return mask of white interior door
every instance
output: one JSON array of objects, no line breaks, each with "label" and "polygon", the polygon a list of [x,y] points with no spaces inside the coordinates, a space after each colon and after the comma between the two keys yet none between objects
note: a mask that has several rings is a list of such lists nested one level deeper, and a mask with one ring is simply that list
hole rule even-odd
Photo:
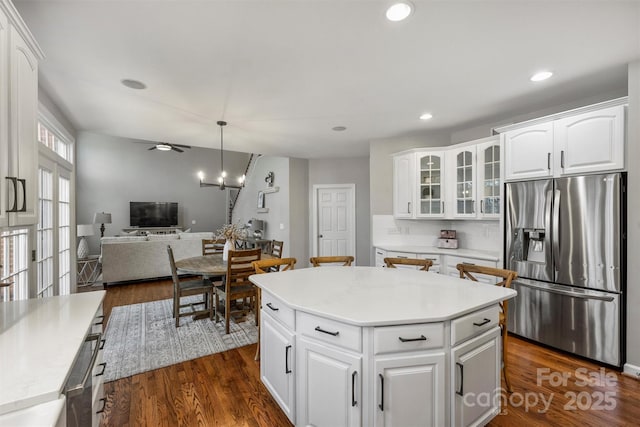
[{"label": "white interior door", "polygon": [[336,184],[334,185],[314,185],[313,230],[313,256],[334,256],[347,255],[356,256],[355,249],[355,184]]}]

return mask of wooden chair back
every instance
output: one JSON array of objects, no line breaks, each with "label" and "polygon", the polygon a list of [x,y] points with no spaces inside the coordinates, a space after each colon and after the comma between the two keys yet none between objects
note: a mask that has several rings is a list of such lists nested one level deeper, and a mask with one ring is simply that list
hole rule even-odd
[{"label": "wooden chair back", "polygon": [[[253,261],[253,266],[256,274],[261,274],[268,273],[276,271],[282,271],[293,270],[296,262],[297,262],[296,258],[277,258],[273,259],[262,259],[258,261]],[[272,269],[275,267],[278,269],[276,270]]]},{"label": "wooden chair back", "polygon": [[254,248],[254,249],[236,251],[231,249],[228,253],[226,282],[227,292],[233,294],[233,287],[243,287],[249,285],[254,286],[247,278],[251,275],[256,273],[252,263],[261,259],[261,248]]},{"label": "wooden chair back", "polygon": [[170,265],[172,278],[174,289],[174,293],[178,290],[179,284],[179,279],[175,262],[173,251],[170,245],[167,245],[167,249]]},{"label": "wooden chair back", "polygon": [[281,258],[282,257],[283,245],[283,241],[272,240],[271,242],[270,253],[273,257],[277,258]]},{"label": "wooden chair back", "polygon": [[342,266],[350,266],[354,260],[354,256],[322,256],[318,257],[311,257],[310,261],[313,267],[319,267],[323,264],[337,264],[342,263]]},{"label": "wooden chair back", "polygon": [[225,241],[224,239],[202,239],[202,255],[221,254],[223,252]]},{"label": "wooden chair back", "polygon": [[433,264],[432,260],[428,259],[420,259],[398,258],[388,257],[383,259],[387,268],[397,268],[396,265],[402,265],[420,267],[419,270],[422,271],[428,271]]}]

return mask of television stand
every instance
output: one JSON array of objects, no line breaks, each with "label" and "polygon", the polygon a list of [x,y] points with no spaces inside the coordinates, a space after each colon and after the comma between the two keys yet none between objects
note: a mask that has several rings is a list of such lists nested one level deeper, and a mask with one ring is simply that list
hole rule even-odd
[{"label": "television stand", "polygon": [[174,234],[178,232],[178,231],[182,231],[183,227],[176,226],[172,227],[138,227],[122,228],[123,232],[129,233],[133,231],[137,231],[139,235],[140,234]]}]

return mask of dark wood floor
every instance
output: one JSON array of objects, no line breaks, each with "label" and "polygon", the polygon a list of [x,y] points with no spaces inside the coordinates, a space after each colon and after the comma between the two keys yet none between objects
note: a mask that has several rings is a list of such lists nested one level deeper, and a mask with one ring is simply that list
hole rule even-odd
[{"label": "dark wood floor", "polygon": [[[250,345],[104,384],[107,403],[102,426],[291,426],[288,420],[259,380],[259,363],[253,360],[256,345]],[[512,337],[509,342],[507,357],[513,393],[503,395],[502,413],[488,425],[501,427],[520,426],[640,426],[640,381],[624,376],[619,372],[602,368],[598,365]],[[104,308],[106,317],[117,306],[168,298],[173,295],[170,280],[108,287]]]}]

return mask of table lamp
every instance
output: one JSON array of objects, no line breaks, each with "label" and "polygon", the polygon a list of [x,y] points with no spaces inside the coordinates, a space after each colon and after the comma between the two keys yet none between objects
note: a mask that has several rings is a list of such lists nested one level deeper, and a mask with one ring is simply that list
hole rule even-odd
[{"label": "table lamp", "polygon": [[101,232],[101,238],[105,236],[104,235],[105,228],[104,224],[111,224],[112,220],[111,219],[111,214],[109,213],[99,212],[94,214],[93,224],[101,224],[100,230]]},{"label": "table lamp", "polygon": [[94,228],[93,224],[78,224],[77,227],[77,236],[80,237],[80,241],[78,245],[77,251],[77,255],[78,259],[83,259],[88,257],[89,253],[89,249],[87,241],[85,237],[94,235]]}]

